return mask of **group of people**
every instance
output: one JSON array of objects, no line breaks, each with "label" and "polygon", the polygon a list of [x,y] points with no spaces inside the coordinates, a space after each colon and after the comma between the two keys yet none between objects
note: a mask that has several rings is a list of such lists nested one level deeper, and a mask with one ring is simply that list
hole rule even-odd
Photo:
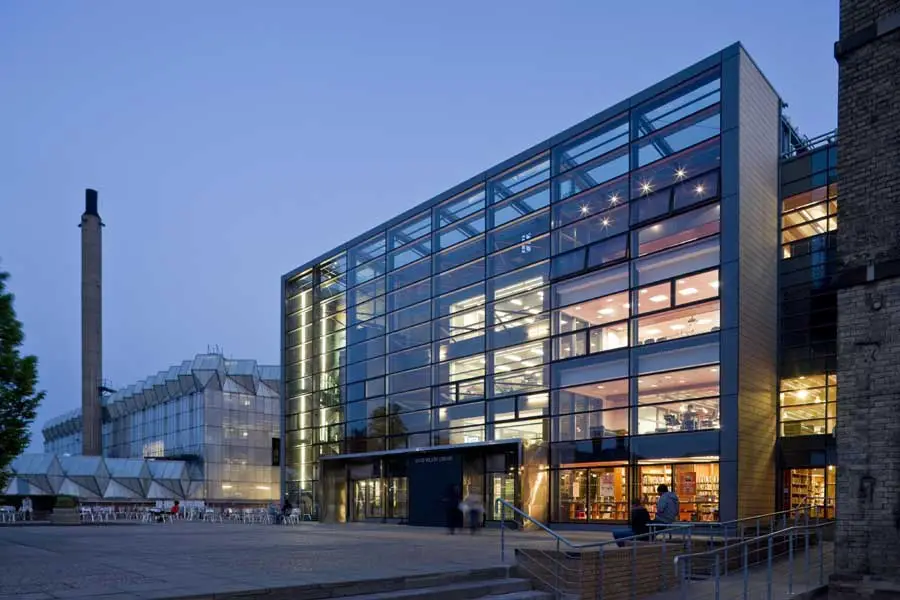
[{"label": "group of people", "polygon": [[473,534],[483,525],[484,510],[480,496],[471,491],[463,500],[459,486],[453,485],[447,488],[443,500],[445,509],[447,526],[450,534],[454,534],[458,528],[462,530],[467,524]]},{"label": "group of people", "polygon": [[629,522],[629,529],[624,529],[612,532],[617,541],[617,545],[621,547],[625,545],[624,538],[640,538],[645,535],[648,540],[651,534],[650,525],[655,524],[663,526],[671,524],[678,520],[680,511],[680,502],[676,494],[668,489],[668,485],[662,484],[657,487],[658,496],[655,519],[651,518],[649,512],[643,505],[642,501],[638,496],[633,499]]}]

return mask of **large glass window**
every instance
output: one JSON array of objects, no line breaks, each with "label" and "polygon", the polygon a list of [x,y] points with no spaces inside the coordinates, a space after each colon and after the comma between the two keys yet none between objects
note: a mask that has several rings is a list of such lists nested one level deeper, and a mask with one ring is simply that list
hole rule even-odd
[{"label": "large glass window", "polygon": [[633,156],[637,165],[642,167],[686,149],[708,139],[720,135],[720,116],[718,104],[660,132],[643,139],[635,145]]},{"label": "large glass window", "polygon": [[718,266],[719,262],[719,237],[715,236],[651,255],[640,259],[634,262],[637,285],[643,285],[679,276],[683,274]]},{"label": "large glass window", "polygon": [[385,252],[385,241],[384,234],[382,233],[356,246],[349,251],[349,268],[355,268],[383,255]]},{"label": "large glass window", "polygon": [[555,183],[559,200],[565,199],[590,189],[627,173],[629,168],[629,159],[627,147],[622,148],[598,158],[592,162],[573,169],[556,178]]},{"label": "large glass window", "polygon": [[627,144],[629,131],[628,120],[626,116],[622,115],[561,144],[553,152],[556,173],[560,173],[591,161],[617,148]]},{"label": "large glass window", "polygon": [[717,300],[651,314],[637,319],[637,324],[635,337],[637,344],[646,344],[718,331],[720,327],[720,308],[719,301]]},{"label": "large glass window", "polygon": [[555,230],[553,236],[553,250],[554,254],[565,252],[582,246],[590,244],[627,231],[629,214],[627,206],[622,206],[617,208],[613,208]]},{"label": "large glass window", "polygon": [[520,192],[530,188],[549,179],[550,175],[550,160],[546,153],[509,170],[492,180],[489,185],[490,189],[490,203],[495,204]]},{"label": "large glass window", "polygon": [[561,283],[553,285],[553,306],[564,306],[608,295],[612,293],[623,291],[628,288],[629,276],[627,265],[611,268]]},{"label": "large glass window", "polygon": [[434,278],[434,291],[438,296],[472,284],[485,278],[485,259],[479,259],[479,260],[466,264],[453,270],[439,273]]},{"label": "large glass window", "polygon": [[720,223],[720,206],[719,203],[689,212],[643,228],[637,231],[638,246],[638,256],[641,256],[690,242],[719,233]]},{"label": "large glass window", "polygon": [[450,270],[456,267],[484,256],[485,252],[485,240],[483,234],[465,243],[459,244],[452,247],[435,255],[434,262],[434,269],[435,273],[439,273]]},{"label": "large glass window", "polygon": [[549,186],[545,184],[534,188],[494,206],[490,210],[492,218],[492,227],[498,227],[524,216],[549,206],[550,202]]},{"label": "large glass window", "polygon": [[837,380],[835,374],[819,374],[781,379],[779,400],[780,408],[781,435],[785,437],[832,434],[835,425],[837,414]]},{"label": "large glass window", "polygon": [[782,206],[782,241],[783,257],[788,258],[801,253],[796,250],[799,242],[837,229],[837,186],[833,184],[828,186],[824,186],[784,199]]},{"label": "large glass window", "polygon": [[473,215],[481,210],[485,207],[485,197],[484,188],[480,187],[464,192],[445,202],[438,206],[435,210],[435,228],[442,228],[446,226],[457,222]]},{"label": "large glass window", "polygon": [[431,229],[431,214],[429,210],[409,220],[388,230],[388,243],[391,249],[396,249],[420,238],[430,233]]},{"label": "large glass window", "polygon": [[550,213],[546,210],[539,213],[523,219],[502,228],[493,231],[489,234],[488,243],[490,252],[499,251],[525,242],[549,231]]},{"label": "large glass window", "polygon": [[820,468],[802,468],[785,470],[783,483],[784,495],[784,509],[810,509],[811,516],[830,519],[835,518],[836,481],[837,470],[834,465]]},{"label": "large glass window", "polygon": [[517,245],[492,255],[488,258],[488,268],[489,276],[496,276],[535,262],[544,260],[550,256],[550,235],[545,235],[533,238],[528,234],[523,234],[524,240]]},{"label": "large glass window", "polygon": [[643,104],[632,112],[633,132],[635,138],[654,133],[688,116],[719,103],[721,95],[720,91],[721,81],[718,70],[713,70],[699,76]]},{"label": "large glass window", "polygon": [[625,521],[629,518],[627,470],[625,466],[611,466],[600,463],[564,465],[556,473],[556,500],[553,519],[559,522],[588,522]]}]

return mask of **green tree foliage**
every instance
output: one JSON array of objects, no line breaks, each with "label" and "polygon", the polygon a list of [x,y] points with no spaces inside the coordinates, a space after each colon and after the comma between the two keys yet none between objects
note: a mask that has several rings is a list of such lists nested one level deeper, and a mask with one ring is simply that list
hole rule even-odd
[{"label": "green tree foliage", "polygon": [[6,282],[10,274],[0,271],[0,490],[5,488],[8,475],[8,468],[13,459],[24,451],[30,442],[29,427],[35,418],[37,408],[44,397],[44,392],[36,392],[38,359],[33,356],[21,356],[19,350],[24,338],[22,323],[17,320],[13,304],[14,296],[6,290]]}]

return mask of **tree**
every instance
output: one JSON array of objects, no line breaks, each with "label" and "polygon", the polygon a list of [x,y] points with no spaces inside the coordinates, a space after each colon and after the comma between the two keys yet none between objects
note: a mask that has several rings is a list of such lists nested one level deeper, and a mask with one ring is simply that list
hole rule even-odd
[{"label": "tree", "polygon": [[14,296],[6,291],[6,283],[10,274],[0,271],[0,491],[6,487],[9,463],[26,449],[30,440],[29,427],[35,418],[37,408],[46,393],[35,391],[37,383],[37,358],[33,356],[21,356],[19,350],[24,338],[22,323],[17,320],[13,304]]}]

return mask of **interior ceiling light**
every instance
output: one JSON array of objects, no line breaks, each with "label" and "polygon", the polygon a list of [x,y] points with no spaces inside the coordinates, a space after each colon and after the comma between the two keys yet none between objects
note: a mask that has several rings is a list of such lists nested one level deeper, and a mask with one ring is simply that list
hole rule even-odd
[{"label": "interior ceiling light", "polygon": [[650,296],[650,301],[656,303],[663,302],[668,300],[668,296],[664,294],[658,294],[660,295],[655,295],[651,297]]},{"label": "interior ceiling light", "polygon": [[589,212],[589,208],[587,205],[583,205],[580,207],[580,211],[583,216]]},{"label": "interior ceiling light", "polygon": [[695,188],[695,192],[698,194],[700,194],[704,193],[705,188],[704,187],[702,184],[698,184]]},{"label": "interior ceiling light", "polygon": [[686,170],[683,168],[679,168],[675,171],[675,175],[678,180],[683,180],[686,176]]},{"label": "interior ceiling light", "polygon": [[698,293],[697,289],[693,287],[689,287],[678,291],[681,295],[688,296]]},{"label": "interior ceiling light", "polygon": [[649,181],[645,181],[640,184],[640,186],[642,193],[647,194],[652,191],[652,185]]},{"label": "interior ceiling light", "polygon": [[611,204],[617,204],[619,201],[619,195],[617,194],[612,194],[609,198],[610,205]]}]

